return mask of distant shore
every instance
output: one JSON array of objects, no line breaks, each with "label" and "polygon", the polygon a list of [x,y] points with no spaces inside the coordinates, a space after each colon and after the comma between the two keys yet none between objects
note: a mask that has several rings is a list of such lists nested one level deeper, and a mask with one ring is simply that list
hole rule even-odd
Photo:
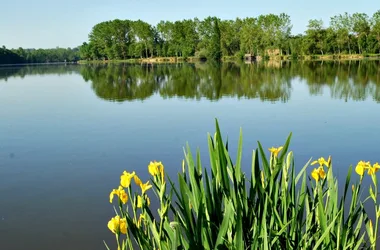
[{"label": "distant shore", "polygon": [[78,62],[52,62],[50,63],[24,63],[4,64],[0,64],[0,67],[4,67],[21,66],[31,66],[48,65],[63,65],[70,64],[70,65],[74,64],[78,64]]}]

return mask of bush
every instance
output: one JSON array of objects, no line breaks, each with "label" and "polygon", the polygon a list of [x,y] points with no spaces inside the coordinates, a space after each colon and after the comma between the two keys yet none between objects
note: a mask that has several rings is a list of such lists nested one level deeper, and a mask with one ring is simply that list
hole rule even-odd
[{"label": "bush", "polygon": [[[217,121],[215,137],[208,136],[210,169],[202,168],[199,151],[194,159],[188,145],[185,152],[185,158],[176,186],[165,174],[162,162],[151,162],[147,168],[152,177],[150,181],[143,183],[135,173],[124,172],[121,178],[120,188],[111,191],[110,202],[114,195],[118,195],[118,205],[117,216],[110,220],[108,227],[116,236],[118,249],[132,249],[135,245],[142,249],[317,249],[350,249],[367,248],[376,249],[377,234],[380,209],[377,203],[378,187],[375,173],[380,167],[378,163],[372,165],[368,162],[359,162],[355,170],[360,176],[360,180],[351,186],[352,165],[349,169],[342,196],[338,196],[338,182],[333,173],[333,165],[330,156],[327,160],[322,157],[315,161],[309,161],[296,175],[292,151],[288,152],[291,134],[284,145],[278,148],[270,148],[270,157],[268,158],[262,146],[258,141],[258,149],[253,151],[251,174],[248,176],[242,172],[242,132],[239,140],[236,161],[232,161],[228,151],[228,146],[223,142]],[[369,189],[369,196],[362,201],[359,196],[365,171],[372,177],[372,184]],[[153,189],[159,205],[158,215],[154,216],[150,208],[151,199],[147,193]],[[371,202],[375,205],[376,218],[370,219],[364,207],[364,202]],[[310,165],[317,165],[308,177],[306,169]],[[133,192],[132,178],[141,192]]]},{"label": "bush", "polygon": [[201,51],[196,51],[195,53],[195,57],[200,59],[201,60],[206,60],[207,58],[207,51],[204,49],[199,50]]}]

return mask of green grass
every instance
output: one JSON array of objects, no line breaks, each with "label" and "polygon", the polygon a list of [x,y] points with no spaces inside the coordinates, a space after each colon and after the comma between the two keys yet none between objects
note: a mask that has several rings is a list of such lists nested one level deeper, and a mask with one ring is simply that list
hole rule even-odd
[{"label": "green grass", "polygon": [[[378,189],[376,175],[371,174],[372,184],[370,190],[362,190],[362,179],[366,178],[359,169],[377,171],[380,165],[361,164],[355,170],[362,175],[359,182],[351,182],[352,166],[349,167],[343,191],[338,190],[338,181],[334,175],[332,162],[321,158],[317,161],[306,163],[299,172],[295,171],[293,152],[289,150],[291,134],[282,147],[270,149],[270,156],[259,142],[253,153],[249,174],[242,172],[242,154],[243,136],[241,131],[237,149],[237,154],[234,163],[228,150],[229,145],[223,141],[219,126],[216,121],[216,134],[208,136],[209,164],[202,163],[199,151],[193,155],[188,145],[185,150],[184,163],[175,183],[168,178],[161,163],[151,162],[148,168],[152,176],[150,181],[152,188],[142,194],[139,188],[149,187],[147,183],[143,186],[138,179],[133,183],[123,187],[130,199],[125,205],[120,200],[115,211],[121,218],[120,223],[110,228],[116,236],[119,249],[131,249],[134,245],[141,249],[265,249],[376,249],[378,225],[380,210],[377,200]],[[370,218],[364,207],[364,202],[374,206],[377,213],[376,218]],[[151,210],[149,204],[154,198],[159,205],[157,213]],[[310,163],[318,165],[313,171],[309,171]],[[126,221],[126,235],[121,232]],[[136,178],[133,172],[128,179]],[[138,205],[139,194],[142,202]],[[368,198],[363,194],[369,192]],[[127,175],[123,175],[124,181]]]}]

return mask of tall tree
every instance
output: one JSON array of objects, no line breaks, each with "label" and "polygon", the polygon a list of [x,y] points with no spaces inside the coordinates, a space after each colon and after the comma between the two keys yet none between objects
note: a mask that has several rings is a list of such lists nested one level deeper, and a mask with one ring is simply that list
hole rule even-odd
[{"label": "tall tree", "polygon": [[354,13],[352,16],[352,28],[355,35],[356,36],[358,45],[359,53],[363,53],[363,49],[367,51],[367,39],[370,32],[370,27],[369,18],[367,14],[363,13]]},{"label": "tall tree", "polygon": [[[153,36],[153,29],[151,25],[141,20],[136,20],[138,21],[133,22],[133,34],[135,35],[136,43],[138,44],[137,48],[135,52],[142,48],[144,48],[145,52],[145,57],[148,58],[149,56],[153,57],[153,45],[154,41]],[[139,55],[142,55],[141,51]]]},{"label": "tall tree", "polygon": [[378,43],[376,44],[380,54],[380,10],[378,10],[378,11],[374,13],[371,20],[372,32],[373,35],[376,39]]},{"label": "tall tree", "polygon": [[200,49],[204,49],[206,54],[209,59],[218,60],[220,59],[222,55],[221,48],[221,34],[219,26],[220,21],[218,18],[214,17],[208,17],[199,23],[198,29],[200,37],[200,41],[199,46]]},{"label": "tall tree", "polygon": [[331,17],[331,21],[330,22],[332,27],[335,31],[337,34],[337,42],[339,49],[339,53],[341,53],[341,50],[347,45],[349,53],[350,55],[351,53],[351,35],[350,37],[352,30],[352,19],[350,15],[346,12],[346,13],[338,15]]},{"label": "tall tree", "polygon": [[308,28],[306,31],[306,41],[308,48],[309,52],[312,54],[316,54],[320,52],[323,56],[326,45],[325,46],[326,37],[326,31],[323,27],[323,21],[321,20],[311,19],[313,20],[309,20]]}]

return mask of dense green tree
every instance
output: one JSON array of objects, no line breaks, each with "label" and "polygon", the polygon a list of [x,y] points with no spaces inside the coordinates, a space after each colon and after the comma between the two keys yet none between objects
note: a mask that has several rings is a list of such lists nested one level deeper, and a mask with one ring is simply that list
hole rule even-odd
[{"label": "dense green tree", "polygon": [[339,52],[340,54],[342,50],[343,50],[347,48],[350,55],[351,53],[351,45],[353,26],[352,17],[347,13],[342,14],[331,17],[331,21],[330,22],[332,27],[335,31],[337,34],[337,41]]},{"label": "dense green tree", "polygon": [[352,28],[355,35],[357,39],[358,47],[358,51],[359,53],[363,53],[363,51],[368,52],[368,47],[367,42],[368,36],[370,32],[370,24],[368,15],[364,13],[354,13],[352,16],[352,22],[353,27]]},{"label": "dense green tree", "polygon": [[221,32],[219,26],[220,20],[216,17],[208,17],[199,23],[198,29],[200,38],[200,41],[198,45],[198,46],[200,50],[204,50],[206,54],[207,58],[214,60],[218,60],[220,59],[222,55],[221,46]]},{"label": "dense green tree", "polygon": [[319,54],[319,52],[323,55],[326,50],[326,31],[323,27],[323,21],[321,20],[311,19],[313,20],[309,20],[308,28],[306,32],[305,42],[308,50],[310,54]]},{"label": "dense green tree", "polygon": [[372,35],[377,41],[377,46],[376,46],[380,54],[380,10],[379,10],[373,14],[371,21],[372,30],[371,31]]},{"label": "dense green tree", "polygon": [[5,48],[7,47],[3,46],[4,47],[0,48],[0,64],[13,64],[24,63],[25,61],[25,59],[23,57],[12,51]]},{"label": "dense green tree", "polygon": [[137,56],[144,57],[148,58],[153,56],[154,36],[154,31],[151,25],[141,20],[136,21],[132,23],[133,34],[135,38],[135,42],[132,45],[132,55]]},{"label": "dense green tree", "polygon": [[25,49],[21,48],[9,50],[2,49],[2,59],[0,60],[0,64],[9,63],[43,63],[64,62],[74,62],[79,60],[79,49],[77,48],[72,49],[70,48],[64,49],[66,48],[58,48],[53,49]]},{"label": "dense green tree", "polygon": [[171,48],[170,47],[173,42],[172,29],[173,31],[173,23],[169,21],[160,21],[157,25],[157,29],[159,38],[161,43],[160,42],[160,47],[159,52],[160,50],[159,56],[171,56],[170,50]]},{"label": "dense green tree", "polygon": [[240,46],[243,52],[256,55],[260,55],[259,50],[262,49],[261,45],[262,41],[261,39],[262,35],[262,31],[260,27],[256,18],[247,18],[243,20],[242,19],[242,23],[240,35]]},{"label": "dense green tree", "polygon": [[242,31],[242,22],[239,18],[235,21],[231,20],[222,20],[219,25],[221,36],[221,48],[223,56],[232,56],[236,54],[240,51],[240,38],[239,36]]}]

